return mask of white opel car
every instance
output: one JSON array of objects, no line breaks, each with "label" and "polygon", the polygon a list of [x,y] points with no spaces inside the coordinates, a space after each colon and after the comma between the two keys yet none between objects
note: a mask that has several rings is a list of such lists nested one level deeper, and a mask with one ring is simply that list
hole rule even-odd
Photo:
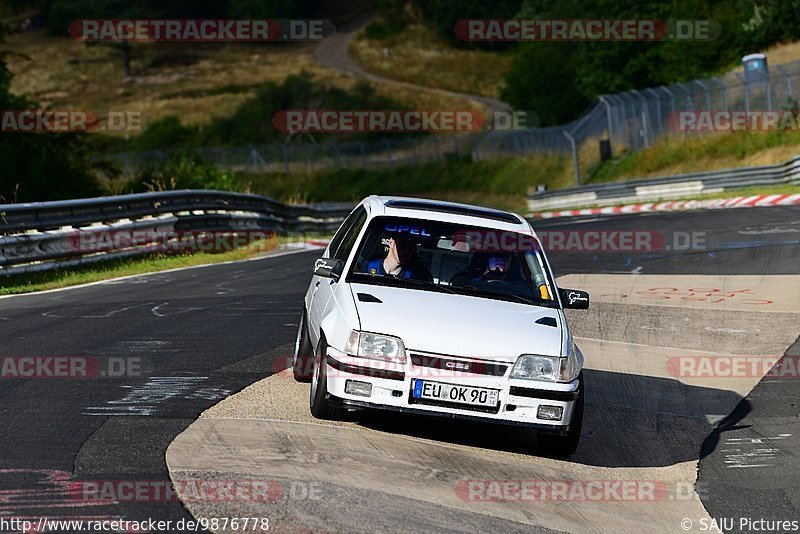
[{"label": "white opel car", "polygon": [[571,455],[579,443],[584,402],[583,355],[573,341],[563,308],[588,308],[589,294],[578,290],[558,288],[546,257],[530,224],[520,215],[476,206],[420,199],[370,196],[361,202],[341,225],[315,268],[299,324],[293,364],[294,378],[311,382],[310,407],[313,417],[329,419],[340,416],[343,410],[380,409],[496,424],[518,425],[537,430],[539,448],[553,454]]}]

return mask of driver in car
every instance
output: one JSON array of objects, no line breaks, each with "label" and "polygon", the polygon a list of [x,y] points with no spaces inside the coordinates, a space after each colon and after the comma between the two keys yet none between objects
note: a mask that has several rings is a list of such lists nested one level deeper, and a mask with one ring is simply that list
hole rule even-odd
[{"label": "driver in car", "polygon": [[389,249],[387,255],[384,259],[378,259],[365,262],[361,267],[361,271],[369,274],[389,276],[400,278],[427,281],[433,281],[432,275],[419,259],[414,242],[408,236],[400,234],[389,238]]},{"label": "driver in car", "polygon": [[484,273],[480,279],[487,281],[490,280],[497,280],[504,279],[506,275],[508,267],[507,259],[503,256],[498,255],[496,256],[490,256],[487,260],[486,268]]}]

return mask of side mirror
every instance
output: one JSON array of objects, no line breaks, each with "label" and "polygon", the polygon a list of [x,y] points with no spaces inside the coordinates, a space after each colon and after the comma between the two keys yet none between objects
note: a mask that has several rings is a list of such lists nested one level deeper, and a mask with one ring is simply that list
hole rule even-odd
[{"label": "side mirror", "polygon": [[589,306],[589,293],[581,290],[559,288],[560,297],[564,308],[575,309],[587,309]]},{"label": "side mirror", "polygon": [[315,261],[314,275],[328,278],[339,279],[343,271],[344,263],[342,260],[321,258]]}]

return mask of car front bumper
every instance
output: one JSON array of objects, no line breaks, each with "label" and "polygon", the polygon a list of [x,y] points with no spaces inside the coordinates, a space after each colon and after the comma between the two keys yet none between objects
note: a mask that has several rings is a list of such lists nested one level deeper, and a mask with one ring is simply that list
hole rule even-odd
[{"label": "car front bumper", "polygon": [[[578,379],[566,384],[508,378],[511,365],[502,376],[471,374],[443,369],[432,370],[415,366],[410,361],[405,364],[389,364],[385,362],[354,358],[329,346],[326,359],[326,377],[329,402],[346,408],[370,408],[498,424],[522,426],[560,433],[567,433],[582,385]],[[412,397],[413,380],[429,380],[442,383],[499,390],[498,405],[490,407],[480,407],[440,401],[421,401]],[[538,410],[541,405],[561,407],[563,411],[560,420],[548,420],[537,417]],[[371,384],[371,390],[368,396],[349,393],[345,391],[348,380]]]}]

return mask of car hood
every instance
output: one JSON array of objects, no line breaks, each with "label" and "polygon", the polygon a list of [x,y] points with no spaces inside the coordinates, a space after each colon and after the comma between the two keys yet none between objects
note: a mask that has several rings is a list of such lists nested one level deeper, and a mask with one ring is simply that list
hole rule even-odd
[{"label": "car hood", "polygon": [[[407,349],[456,356],[463,356],[497,361],[514,362],[522,353],[560,356],[562,344],[562,317],[558,310],[512,302],[412,289],[353,283],[351,287],[359,315],[361,330],[401,337]],[[555,319],[555,326],[539,324],[535,321],[549,317]],[[369,295],[381,301],[377,302],[359,297],[359,293]]]}]

